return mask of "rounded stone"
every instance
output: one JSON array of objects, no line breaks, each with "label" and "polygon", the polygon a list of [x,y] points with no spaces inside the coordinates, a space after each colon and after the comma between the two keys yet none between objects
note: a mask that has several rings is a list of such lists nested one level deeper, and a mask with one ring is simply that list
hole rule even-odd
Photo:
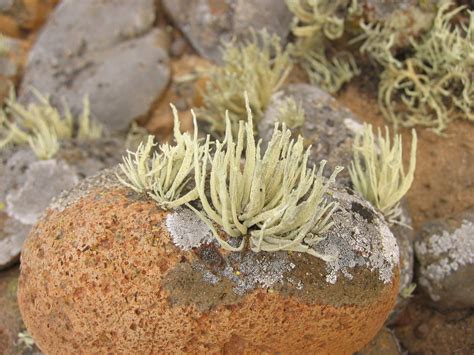
[{"label": "rounded stone", "polygon": [[20,309],[27,328],[43,352],[51,354],[75,353],[82,351],[93,353],[314,353],[351,353],[360,349],[371,340],[382,326],[394,304],[398,290],[398,251],[395,240],[382,218],[369,204],[344,188],[335,188],[330,195],[340,202],[341,207],[333,216],[334,224],[316,250],[335,257],[328,263],[309,254],[283,251],[271,253],[227,252],[218,247],[201,221],[183,208],[167,212],[160,210],[153,201],[119,185],[113,169],[81,181],[70,193],[64,193],[48,211],[29,236],[24,246],[18,296]]},{"label": "rounded stone", "polygon": [[356,133],[363,130],[363,126],[360,120],[347,108],[338,103],[332,96],[318,87],[307,84],[291,84],[273,95],[264,116],[258,125],[258,132],[265,146],[270,141],[274,125],[279,121],[279,114],[282,106],[288,98],[292,98],[304,110],[304,122],[300,127],[290,128],[295,137],[302,135],[307,146],[311,145],[310,163],[317,164],[324,159],[328,161],[328,166],[332,168],[325,171],[328,175],[337,164],[346,168],[337,176],[340,183],[349,183],[348,167],[352,159],[353,152],[352,147]]}]

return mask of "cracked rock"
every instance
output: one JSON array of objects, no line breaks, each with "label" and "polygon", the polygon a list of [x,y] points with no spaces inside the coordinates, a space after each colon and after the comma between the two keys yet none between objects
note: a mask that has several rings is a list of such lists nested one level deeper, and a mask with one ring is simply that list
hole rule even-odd
[{"label": "cracked rock", "polygon": [[51,94],[53,103],[58,104],[60,98],[64,97],[75,113],[81,110],[83,98],[86,94],[90,100],[92,116],[104,124],[106,131],[113,133],[125,131],[132,120],[146,114],[155,100],[162,94],[168,83],[170,74],[166,35],[160,30],[153,27],[155,19],[155,5],[153,0],[141,0],[137,1],[113,0],[103,1],[86,0],[82,1],[62,1],[58,6],[43,29],[29,56],[27,68],[22,84],[21,101],[30,101],[31,95],[27,90],[31,85],[42,92]]}]

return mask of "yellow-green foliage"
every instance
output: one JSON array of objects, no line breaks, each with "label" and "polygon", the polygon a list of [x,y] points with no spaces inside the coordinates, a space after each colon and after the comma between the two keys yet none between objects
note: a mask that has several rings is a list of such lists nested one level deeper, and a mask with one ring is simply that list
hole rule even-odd
[{"label": "yellow-green foliage", "polygon": [[340,11],[343,6],[348,1],[328,0],[286,0],[287,5],[290,10],[295,16],[295,22],[292,30],[295,36],[306,38],[310,40],[322,33],[329,39],[333,40],[341,37],[344,32],[345,22],[346,18],[360,13],[361,8],[358,5],[357,0],[352,0],[347,8],[347,13],[341,16]]},{"label": "yellow-green foliage", "polygon": [[[338,204],[326,201],[326,193],[341,168],[336,168],[328,181],[322,175],[326,161],[321,162],[319,168],[307,166],[309,150],[304,148],[302,136],[296,141],[291,139],[291,133],[284,125],[281,129],[277,123],[267,150],[262,154],[259,142],[255,141],[251,109],[247,100],[246,105],[248,120],[239,122],[237,136],[233,137],[231,121],[227,114],[225,138],[211,145],[209,135],[204,142],[197,139],[197,125],[195,124],[194,138],[179,132],[177,117],[175,112],[175,146],[161,145],[161,152],[151,155],[154,144],[152,137],[135,152],[129,152],[121,168],[127,179],[119,178],[122,183],[138,192],[147,193],[163,208],[175,208],[184,203],[206,222],[223,248],[240,252],[247,244],[254,252],[263,251],[289,250],[306,252],[326,260],[327,256],[318,254],[311,246],[321,241],[321,234],[333,225],[330,219]],[[223,237],[216,228],[217,224],[229,237]],[[229,240],[236,237],[238,246]],[[193,200],[200,203],[190,205]]]},{"label": "yellow-green foliage", "polygon": [[278,121],[286,125],[287,127],[292,129],[300,127],[304,124],[305,114],[301,104],[296,102],[292,97],[287,97],[281,104],[279,108],[278,116],[277,117]]},{"label": "yellow-green foliage", "polygon": [[[32,90],[37,102],[26,106],[19,103],[16,99],[12,88],[9,98],[5,99],[5,106],[4,110],[0,111],[0,149],[12,144],[29,144],[39,159],[48,159],[54,156],[58,150],[60,140],[69,139],[74,137],[74,119],[66,103],[64,103],[63,115],[54,107],[49,103],[49,98],[42,95],[36,90]],[[102,130],[100,126],[90,120],[89,102],[85,97],[82,113],[78,119],[77,137],[80,139],[89,139],[98,138],[102,135]]]},{"label": "yellow-green foliage", "polygon": [[123,158],[123,164],[118,165],[128,180],[116,175],[122,184],[140,193],[146,193],[160,205],[163,209],[175,208],[183,204],[196,199],[198,194],[195,188],[182,195],[182,192],[191,179],[190,174],[193,170],[194,166],[194,150],[196,147],[198,159],[203,153],[203,147],[199,146],[197,142],[197,127],[193,138],[187,133],[181,133],[176,107],[172,106],[174,118],[174,136],[176,143],[175,145],[163,144],[159,146],[159,152],[153,152],[153,148],[156,144],[153,143],[154,137],[149,135],[146,144],[140,143],[136,152],[128,151],[127,156]]},{"label": "yellow-green foliage", "polygon": [[[292,31],[297,38],[297,42],[294,54],[307,73],[311,83],[319,86],[330,93],[337,92],[343,84],[351,80],[359,72],[352,53],[345,51],[338,51],[328,55],[328,47],[330,47],[330,41],[340,38],[344,32],[346,20],[361,13],[356,0],[352,0],[349,5],[348,1],[326,0],[287,0],[287,6],[295,16]],[[341,10],[346,5],[346,12],[341,15]]]},{"label": "yellow-green foliage", "polygon": [[244,98],[242,94],[246,90],[251,98],[250,104],[257,121],[261,118],[269,103],[271,95],[280,88],[291,69],[290,48],[283,50],[277,35],[271,36],[265,31],[254,33],[250,40],[238,44],[234,41],[224,45],[223,52],[223,58],[224,64],[213,69],[210,74],[210,79],[204,94],[205,109],[201,112],[200,117],[210,123],[212,131],[218,135],[223,134],[225,128],[224,115],[227,109],[234,133],[237,132],[239,120],[245,119],[246,115]]},{"label": "yellow-green foliage", "polygon": [[474,86],[473,82],[474,62],[474,12],[468,10],[469,18],[469,26],[452,25],[451,21],[454,16],[464,10],[464,7],[459,7],[449,12],[450,3],[439,8],[431,30],[418,42],[412,40],[414,55],[401,63],[388,63],[381,77],[379,89],[379,103],[383,113],[389,121],[393,122],[395,126],[411,127],[417,125],[432,127],[434,131],[438,133],[442,132],[450,121],[456,118],[464,118],[470,120],[474,120],[473,108],[474,104]]},{"label": "yellow-green foliage", "polygon": [[353,160],[349,169],[350,176],[355,189],[383,213],[389,222],[394,223],[399,222],[401,214],[399,202],[409,189],[413,181],[416,163],[416,154],[417,138],[415,129],[412,132],[412,138],[409,167],[405,174],[402,155],[402,141],[400,135],[395,135],[392,146],[388,127],[385,128],[385,138],[382,134],[379,128],[378,135],[374,136],[371,125],[365,124],[363,133],[356,136],[353,149]]}]

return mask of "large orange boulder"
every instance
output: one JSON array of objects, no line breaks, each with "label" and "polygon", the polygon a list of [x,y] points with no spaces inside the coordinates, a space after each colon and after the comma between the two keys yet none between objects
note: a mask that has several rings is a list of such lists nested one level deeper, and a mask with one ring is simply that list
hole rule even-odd
[{"label": "large orange boulder", "polygon": [[333,216],[334,225],[326,234],[326,239],[317,245],[318,251],[334,257],[327,262],[308,254],[293,252],[227,252],[218,247],[207,227],[190,210],[183,208],[167,212],[160,210],[154,202],[118,184],[113,171],[107,171],[81,183],[54,203],[29,236],[23,250],[18,295],[20,309],[27,328],[42,351],[48,354],[92,353],[103,354],[194,353],[264,354],[277,353],[312,354],[316,353],[349,354],[362,348],[378,333],[394,304],[398,290],[398,249],[394,238],[378,213],[364,200],[343,188],[335,188],[330,195],[340,203],[340,208]]}]

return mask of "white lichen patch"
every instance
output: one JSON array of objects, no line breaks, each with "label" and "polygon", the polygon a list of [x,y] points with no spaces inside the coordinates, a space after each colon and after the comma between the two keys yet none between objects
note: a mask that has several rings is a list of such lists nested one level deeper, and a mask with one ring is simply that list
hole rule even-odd
[{"label": "white lichen patch", "polygon": [[441,297],[437,294],[436,290],[440,283],[448,276],[463,266],[473,264],[474,262],[474,223],[464,219],[461,226],[453,232],[444,231],[440,234],[435,234],[430,236],[423,241],[415,242],[415,250],[417,255],[420,260],[420,276],[419,280],[420,284],[426,287],[431,297],[434,301],[438,301]]},{"label": "white lichen patch", "polygon": [[399,249],[395,238],[381,216],[370,204],[356,195],[351,195],[341,190],[333,191],[333,196],[340,204],[341,209],[333,214],[334,226],[324,235],[325,239],[314,248],[319,252],[333,256],[333,260],[326,261],[327,274],[326,279],[327,283],[335,284],[340,274],[349,279],[354,278],[350,270],[356,267],[364,267],[372,271],[378,272],[379,278],[385,285],[393,280],[393,272],[399,261]]},{"label": "white lichen patch", "polygon": [[364,130],[364,125],[356,120],[352,118],[345,118],[343,121],[344,125],[355,134],[358,134],[363,132]]},{"label": "white lichen patch", "polygon": [[[223,276],[234,282],[235,285],[234,290],[235,293],[241,295],[258,287],[265,288],[270,288],[276,284],[283,281],[285,273],[293,269],[295,265],[289,261],[286,253],[270,253],[262,254],[261,258],[251,254],[247,254],[241,258],[238,253],[234,253],[229,259],[230,263],[226,266],[222,272]],[[232,267],[233,261],[238,262],[239,268]]]},{"label": "white lichen patch", "polygon": [[188,251],[203,244],[210,243],[213,241],[213,236],[211,231],[209,228],[194,212],[187,208],[177,208],[174,212],[167,215],[166,220],[166,226],[172,238],[173,243],[184,251]]}]

